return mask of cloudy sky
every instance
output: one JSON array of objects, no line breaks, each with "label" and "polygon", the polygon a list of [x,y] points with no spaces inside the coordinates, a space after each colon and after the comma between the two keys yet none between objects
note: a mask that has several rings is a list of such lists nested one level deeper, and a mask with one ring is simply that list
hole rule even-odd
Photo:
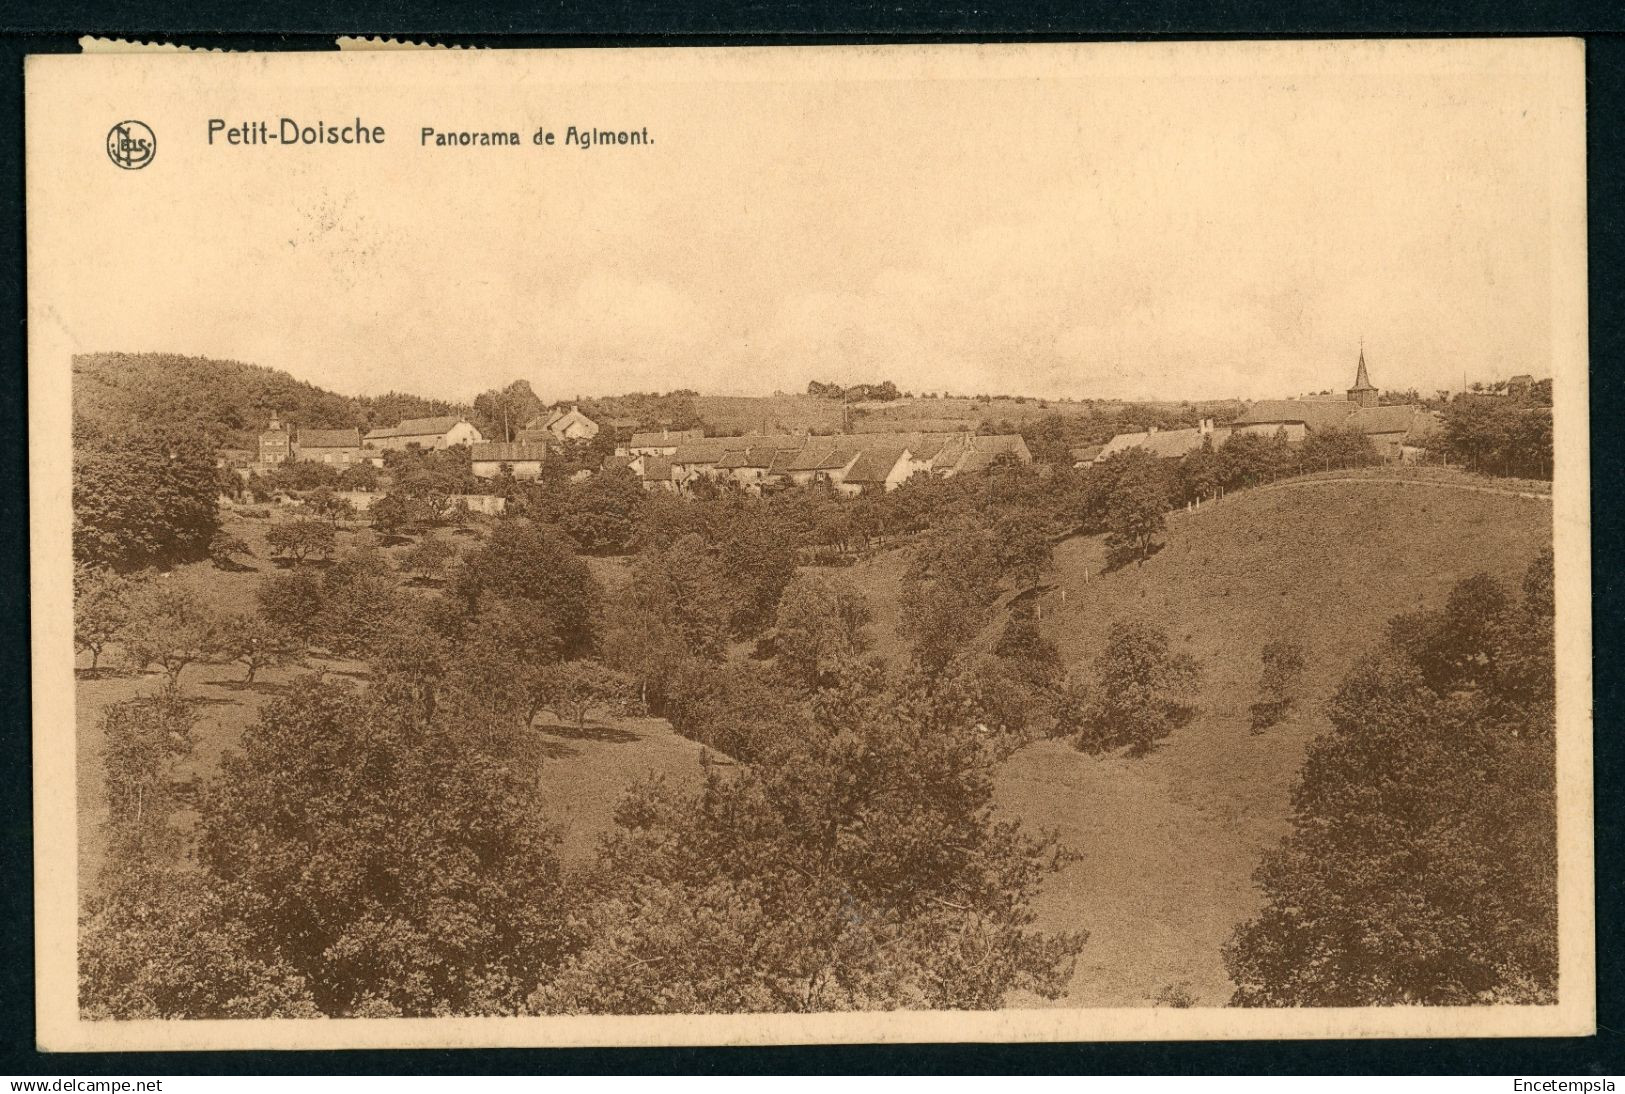
[{"label": "cloudy sky", "polygon": [[[206,60],[112,70],[104,88],[62,110],[83,123],[38,157],[72,175],[48,207],[88,240],[56,315],[81,350],[160,350],[250,360],[350,394],[396,389],[455,398],[523,377],[546,399],[681,387],[746,394],[804,390],[808,380],[894,381],[904,389],[1084,397],[1263,397],[1348,385],[1361,338],[1378,386],[1432,388],[1551,369],[1552,160],[1560,143],[1546,63],[1507,46],[1457,54],[1434,46],[1113,47],[1092,51],[846,52],[837,63],[814,51],[461,59],[286,58],[249,69]],[[209,148],[208,116],[384,124],[382,148]],[[140,173],[113,169],[98,144],[109,116],[143,117],[159,135],[159,155]],[[651,147],[595,149],[531,147],[531,132],[574,125],[649,130]],[[419,146],[419,127],[519,130],[526,148],[445,150]]]}]

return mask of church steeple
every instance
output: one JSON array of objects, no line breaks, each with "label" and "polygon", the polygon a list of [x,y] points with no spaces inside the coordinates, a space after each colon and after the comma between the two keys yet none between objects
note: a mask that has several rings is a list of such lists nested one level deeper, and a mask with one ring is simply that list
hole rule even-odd
[{"label": "church steeple", "polygon": [[1356,381],[1353,387],[1348,390],[1348,400],[1358,403],[1362,407],[1374,407],[1378,405],[1379,397],[1378,389],[1370,382],[1363,352],[1363,341],[1362,339],[1358,361]]}]

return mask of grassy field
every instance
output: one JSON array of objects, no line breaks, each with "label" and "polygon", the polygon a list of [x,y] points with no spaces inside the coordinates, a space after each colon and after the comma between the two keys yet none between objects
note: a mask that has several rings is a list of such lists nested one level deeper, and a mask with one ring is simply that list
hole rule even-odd
[{"label": "grassy field", "polygon": [[[1357,657],[1377,643],[1390,616],[1441,604],[1454,582],[1481,569],[1515,585],[1529,561],[1552,537],[1548,501],[1426,484],[1396,468],[1400,483],[1370,473],[1360,482],[1298,483],[1291,489],[1243,491],[1193,513],[1171,513],[1163,549],[1143,564],[1108,573],[1099,537],[1075,537],[1060,544],[1042,596],[1044,629],[1069,664],[1084,669],[1102,648],[1112,620],[1138,616],[1158,624],[1203,667],[1198,716],[1145,757],[1087,756],[1059,740],[1032,744],[1009,759],[996,781],[999,806],[1035,828],[1053,829],[1084,857],[1048,881],[1039,901],[1040,926],[1091,932],[1068,995],[1052,1004],[1032,997],[1022,1005],[1127,1006],[1147,1004],[1161,989],[1182,984],[1203,1005],[1222,1005],[1231,993],[1219,949],[1235,926],[1259,907],[1251,876],[1262,854],[1288,830],[1289,794],[1309,741],[1326,727],[1321,706]],[[1282,724],[1255,736],[1249,726],[1264,643],[1279,635],[1298,639],[1307,651],[1302,700]],[[893,630],[903,558],[891,552],[846,570],[872,600],[878,651],[893,659],[907,654]],[[1499,484],[1454,473],[1429,476],[1434,482],[1485,487]]]},{"label": "grassy field", "polygon": [[[615,804],[632,782],[644,775],[664,774],[679,779],[699,780],[701,746],[674,733],[663,720],[626,718],[608,725],[590,718],[584,730],[538,721],[533,735],[541,788],[561,837],[560,854],[568,864],[589,858],[600,834],[611,828]],[[365,679],[365,664],[314,657],[302,666],[262,669],[251,686],[241,664],[189,666],[181,679],[198,712],[194,752],[181,774],[206,779],[217,773],[222,756],[236,745],[267,704],[287,692],[292,681],[313,670],[340,679]],[[80,823],[77,837],[81,893],[92,891],[104,854],[103,822],[106,814],[101,757],[100,717],[109,704],[158,690],[160,675],[119,672],[119,650],[115,647],[103,655],[109,670],[94,677],[82,672],[76,686],[76,790]],[[266,522],[227,515],[227,530],[245,540],[254,554],[243,570],[227,571],[202,563],[179,568],[168,580],[185,581],[201,591],[219,608],[231,611],[251,610],[257,584],[277,567],[267,559]],[[629,577],[624,560],[587,558],[589,567],[608,590],[618,587]],[[466,550],[477,533],[443,530],[439,533]],[[340,535],[340,550],[366,538],[364,533],[345,532]],[[88,669],[88,653],[79,658],[79,668]],[[193,819],[184,815],[176,820],[184,826]]]},{"label": "grassy field", "polygon": [[[1159,622],[1204,668],[1200,714],[1146,758],[1088,757],[1059,741],[1033,745],[1010,760],[999,782],[999,802],[1027,823],[1055,829],[1086,857],[1050,881],[1039,906],[1043,925],[1086,927],[1091,933],[1065,1006],[1142,1004],[1164,987],[1184,983],[1203,1005],[1223,1004],[1230,992],[1218,950],[1235,925],[1255,912],[1259,899],[1250,877],[1261,855],[1286,832],[1290,792],[1308,742],[1326,727],[1321,705],[1356,658],[1379,641],[1386,621],[1399,612],[1440,605],[1454,582],[1481,569],[1514,584],[1551,535],[1549,503],[1539,500],[1376,482],[1237,494],[1199,512],[1172,516],[1164,550],[1142,565],[1102,576],[1100,545],[1092,540],[1072,539],[1058,551],[1057,574],[1068,599],[1050,598],[1044,626],[1070,662],[1087,661],[1101,649],[1111,620],[1136,615]],[[1308,659],[1298,713],[1260,735],[1249,726],[1264,643],[1279,635],[1301,641]]]},{"label": "grassy field", "polygon": [[[1386,619],[1402,611],[1439,605],[1454,581],[1481,569],[1513,583],[1550,537],[1550,504],[1544,500],[1374,479],[1368,481],[1238,493],[1194,513],[1171,514],[1164,548],[1144,564],[1105,574],[1099,539],[1079,536],[1059,545],[1045,594],[1043,626],[1070,664],[1086,664],[1100,651],[1111,620],[1137,614],[1158,623],[1204,667],[1199,714],[1145,758],[1087,757],[1062,741],[1033,744],[1010,759],[996,781],[999,807],[1035,827],[1055,829],[1083,858],[1049,880],[1038,903],[1042,927],[1087,929],[1091,935],[1063,1006],[1144,1005],[1165,986],[1184,985],[1202,1005],[1223,1004],[1230,992],[1218,949],[1234,927],[1258,907],[1251,875],[1260,857],[1287,829],[1288,796],[1308,742],[1326,726],[1320,705],[1355,659],[1379,640]],[[535,756],[567,862],[581,862],[611,823],[615,802],[630,783],[645,773],[698,779],[701,749],[656,719],[633,719],[586,728],[538,727]],[[201,702],[195,771],[207,776],[267,702],[285,690],[292,673],[269,670],[250,688],[239,665],[188,668],[187,687]],[[94,878],[102,811],[97,720],[106,704],[154,686],[154,678],[124,676],[80,680],[78,722],[81,879]],[[1300,708],[1281,725],[1255,736],[1248,726],[1263,644],[1278,635],[1301,641],[1308,659]],[[843,571],[870,594],[877,650],[893,659],[907,655],[894,630],[903,553],[891,550]],[[259,574],[197,570],[222,599],[245,607]],[[608,585],[626,580],[623,560],[589,562]],[[354,675],[359,665],[322,661],[313,668]]]}]

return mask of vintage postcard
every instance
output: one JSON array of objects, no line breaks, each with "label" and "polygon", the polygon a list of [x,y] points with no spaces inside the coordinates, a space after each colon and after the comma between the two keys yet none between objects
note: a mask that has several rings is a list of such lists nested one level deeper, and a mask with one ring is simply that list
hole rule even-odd
[{"label": "vintage postcard", "polygon": [[1594,1030],[1589,517],[1583,47],[1562,39],[258,54],[104,53],[32,57],[26,69],[38,1043],[51,1050],[1567,1035]]}]

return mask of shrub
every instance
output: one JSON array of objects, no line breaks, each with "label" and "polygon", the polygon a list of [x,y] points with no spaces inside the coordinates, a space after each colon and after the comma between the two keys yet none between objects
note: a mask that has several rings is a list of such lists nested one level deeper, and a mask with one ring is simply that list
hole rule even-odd
[{"label": "shrub", "polygon": [[1121,621],[1109,628],[1106,648],[1093,665],[1081,717],[1078,748],[1093,753],[1127,746],[1130,755],[1143,754],[1194,714],[1193,693],[1199,672],[1189,655],[1171,653],[1167,633],[1140,621]]},{"label": "shrub", "polygon": [[1267,643],[1261,652],[1262,668],[1259,685],[1259,699],[1250,707],[1252,732],[1260,732],[1278,723],[1294,704],[1305,665],[1305,656],[1301,644],[1288,639],[1276,638]]}]

